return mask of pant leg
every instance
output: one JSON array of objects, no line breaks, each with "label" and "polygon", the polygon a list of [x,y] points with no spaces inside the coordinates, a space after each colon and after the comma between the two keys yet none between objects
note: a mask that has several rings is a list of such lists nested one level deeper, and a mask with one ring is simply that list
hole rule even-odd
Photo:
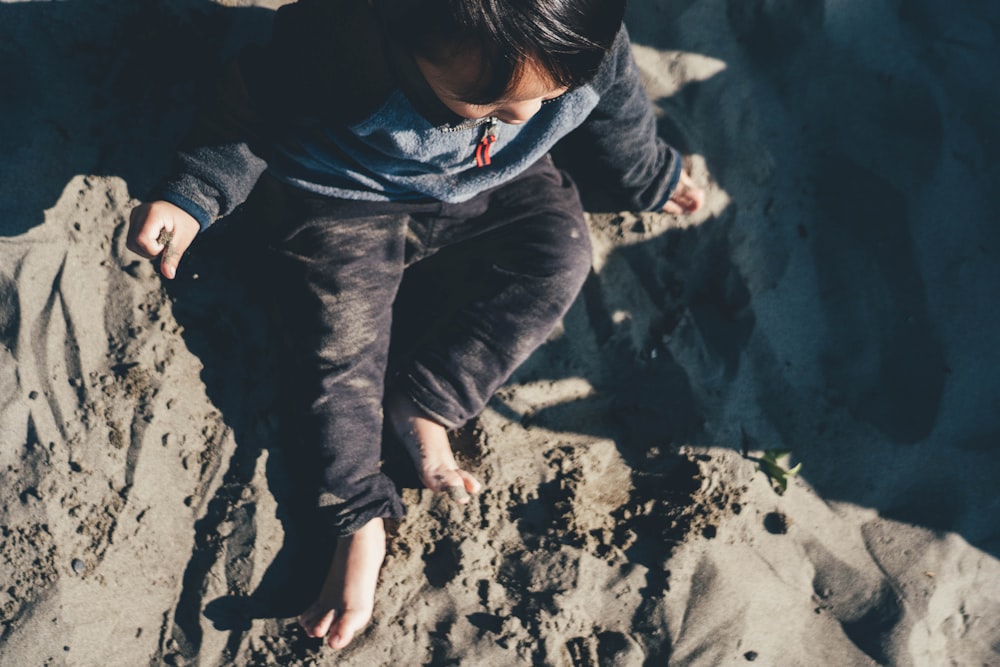
[{"label": "pant leg", "polygon": [[283,185],[271,184],[277,195],[270,208],[282,217],[271,240],[277,314],[292,354],[294,400],[301,408],[296,425],[300,440],[308,447],[318,447],[317,484],[321,519],[336,537],[351,534],[373,518],[403,518],[404,508],[392,481],[381,472],[382,405],[391,320],[391,308],[403,272],[407,217],[399,213],[366,216],[365,207],[297,193]]},{"label": "pant leg", "polygon": [[[490,192],[487,201],[443,208],[433,242],[463,255],[466,262],[478,266],[480,271],[470,299],[455,310],[449,319],[418,345],[397,381],[397,386],[433,418],[448,427],[457,427],[480,412],[492,395],[547,337],[570,308],[592,266],[590,239],[578,193],[573,183],[546,158],[518,180]],[[471,205],[486,210],[467,220]]]}]

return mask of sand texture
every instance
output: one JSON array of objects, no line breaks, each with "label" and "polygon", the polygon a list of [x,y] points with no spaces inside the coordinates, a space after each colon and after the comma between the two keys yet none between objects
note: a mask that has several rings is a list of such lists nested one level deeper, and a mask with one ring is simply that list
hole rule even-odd
[{"label": "sand texture", "polygon": [[[1000,665],[1000,191],[1000,3],[983,0],[634,0],[627,20],[665,135],[688,157],[696,180],[708,188],[708,207],[688,221],[662,215],[592,214],[595,270],[561,328],[454,442],[460,458],[488,487],[464,510],[415,486],[405,461],[395,460],[410,512],[391,539],[370,628],[339,655],[306,638],[292,620],[317,591],[329,546],[317,537],[283,417],[280,361],[254,261],[253,238],[234,221],[205,235],[171,285],[123,247],[128,212],[164,172],[213,64],[265,31],[274,2],[66,0],[0,3],[0,665],[358,665],[711,666]],[[789,450],[800,471],[779,495],[759,463],[769,450]]]}]

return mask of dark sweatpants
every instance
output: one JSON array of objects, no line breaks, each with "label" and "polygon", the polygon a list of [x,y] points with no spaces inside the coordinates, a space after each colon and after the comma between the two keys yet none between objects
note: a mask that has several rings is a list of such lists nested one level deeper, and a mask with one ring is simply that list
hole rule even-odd
[{"label": "dark sweatpants", "polygon": [[445,311],[446,319],[424,329],[430,334],[402,345],[409,353],[391,379],[393,386],[409,396],[430,418],[451,429],[478,415],[494,392],[546,338],[573,302],[591,266],[591,245],[576,187],[546,156],[514,180],[463,203],[363,202],[319,197],[272,181],[269,211],[281,211],[273,230],[275,284],[281,285],[277,310],[295,354],[297,397],[302,407],[297,430],[304,445],[319,447],[320,467],[318,501],[323,518],[335,535],[349,535],[375,517],[401,518],[405,512],[394,485],[380,469],[383,393],[385,389],[393,307],[405,269],[446,249],[477,269],[474,284],[456,285],[454,293],[466,295],[464,301]]}]

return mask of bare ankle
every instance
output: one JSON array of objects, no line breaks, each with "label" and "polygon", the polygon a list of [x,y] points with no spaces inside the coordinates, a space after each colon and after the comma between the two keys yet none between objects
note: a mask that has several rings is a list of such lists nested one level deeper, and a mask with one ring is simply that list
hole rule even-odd
[{"label": "bare ankle", "polygon": [[390,424],[409,452],[425,486],[432,491],[448,493],[451,498],[462,505],[468,502],[470,493],[477,493],[483,485],[470,474],[458,466],[451,447],[446,428],[424,414],[412,400],[399,392],[392,392],[386,399],[387,418]]},{"label": "bare ankle", "polygon": [[429,457],[441,457],[452,458],[446,428],[429,417],[408,397],[398,392],[392,392],[386,399],[387,417],[393,429],[406,446],[417,463]]}]

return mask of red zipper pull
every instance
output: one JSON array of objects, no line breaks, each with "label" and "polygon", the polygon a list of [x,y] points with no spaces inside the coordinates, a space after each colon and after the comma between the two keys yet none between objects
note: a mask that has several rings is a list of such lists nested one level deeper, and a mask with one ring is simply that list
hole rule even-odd
[{"label": "red zipper pull", "polygon": [[483,134],[477,145],[475,156],[477,167],[481,168],[491,164],[490,148],[497,141],[496,129],[496,120],[491,118],[488,124],[485,126]]}]

